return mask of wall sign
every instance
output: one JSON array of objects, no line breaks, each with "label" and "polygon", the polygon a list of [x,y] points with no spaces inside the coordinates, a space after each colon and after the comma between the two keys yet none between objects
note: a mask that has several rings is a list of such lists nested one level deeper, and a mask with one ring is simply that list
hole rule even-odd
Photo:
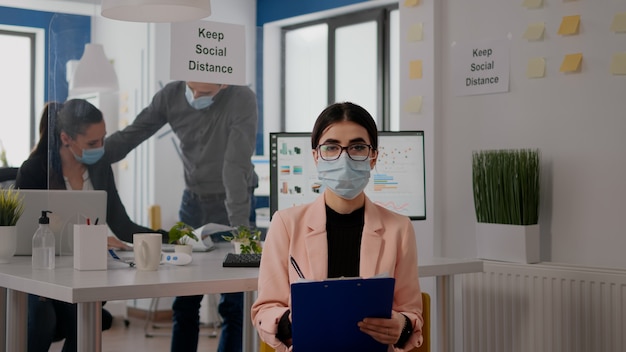
[{"label": "wall sign", "polygon": [[245,57],[245,27],[241,25],[204,21],[196,21],[192,22],[180,22],[171,24],[171,45],[170,78],[176,80],[242,85],[246,85]]},{"label": "wall sign", "polygon": [[508,92],[509,88],[509,73],[510,69],[509,54],[509,40],[497,40],[495,41],[487,41],[456,44],[452,49],[453,79],[453,86],[457,96],[485,94],[503,92]]}]

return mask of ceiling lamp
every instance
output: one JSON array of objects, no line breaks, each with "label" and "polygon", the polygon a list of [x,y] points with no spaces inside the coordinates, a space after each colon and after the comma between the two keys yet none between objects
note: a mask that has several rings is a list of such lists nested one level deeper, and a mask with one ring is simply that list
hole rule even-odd
[{"label": "ceiling lamp", "polygon": [[106,57],[102,45],[89,43],[85,45],[85,50],[73,73],[69,82],[69,91],[70,95],[74,95],[87,93],[111,91],[117,91],[119,88],[118,79],[112,64]]},{"label": "ceiling lamp", "polygon": [[180,22],[198,20],[210,16],[211,12],[210,0],[102,0],[101,12],[102,16],[113,19],[125,21],[138,22]]}]

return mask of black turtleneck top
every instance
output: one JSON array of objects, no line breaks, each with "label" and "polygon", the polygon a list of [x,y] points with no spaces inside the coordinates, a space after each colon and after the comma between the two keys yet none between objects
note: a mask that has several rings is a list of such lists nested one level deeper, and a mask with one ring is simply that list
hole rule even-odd
[{"label": "black turtleneck top", "polygon": [[326,224],[328,247],[328,278],[347,277],[359,277],[359,270],[361,241],[364,224],[364,206],[358,209],[349,214],[339,214],[326,205],[326,215],[327,219]]}]

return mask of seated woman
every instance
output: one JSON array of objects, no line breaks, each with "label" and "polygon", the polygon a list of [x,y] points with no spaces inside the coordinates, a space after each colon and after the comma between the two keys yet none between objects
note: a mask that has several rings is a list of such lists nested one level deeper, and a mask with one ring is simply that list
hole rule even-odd
[{"label": "seated woman", "polygon": [[[40,140],[27,159],[20,167],[16,181],[16,188],[29,189],[105,190],[107,194],[107,214],[106,223],[115,235],[125,242],[132,242],[133,233],[156,232],[132,222],[128,216],[117,191],[111,166],[103,157],[106,128],[102,112],[85,100],[75,99],[63,103],[48,103],[45,107],[40,122]],[[76,351],[76,305],[44,298],[29,294],[28,341],[28,352],[48,351],[52,342],[65,338],[63,352]],[[103,310],[103,329],[108,329],[111,324],[111,315]],[[109,247],[121,247],[126,246],[114,237],[109,237]]]},{"label": "seated woman", "polygon": [[[277,211],[273,217],[265,240],[258,281],[258,297],[252,308],[251,316],[260,338],[279,352],[292,350],[290,284],[302,277],[313,280],[343,277],[371,277],[385,272],[396,279],[392,310],[390,319],[368,317],[357,323],[360,330],[382,344],[387,345],[389,351],[408,351],[422,344],[422,304],[418,273],[416,241],[414,231],[409,218],[376,205],[365,195],[364,190],[370,178],[370,170],[375,166],[378,155],[378,135],[375,121],[365,109],[352,103],[336,103],[326,108],[316,120],[311,137],[312,155],[325,190],[311,203]],[[300,265],[290,265],[290,257],[294,258]]]}]

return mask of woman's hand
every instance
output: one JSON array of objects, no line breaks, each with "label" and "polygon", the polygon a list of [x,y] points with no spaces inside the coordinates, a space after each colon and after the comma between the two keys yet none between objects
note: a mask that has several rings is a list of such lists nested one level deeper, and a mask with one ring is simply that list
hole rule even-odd
[{"label": "woman's hand", "polygon": [[121,241],[117,238],[113,236],[108,236],[107,239],[107,245],[108,249],[116,249],[120,250],[131,251],[132,247]]},{"label": "woman's hand", "polygon": [[405,317],[400,313],[392,311],[392,316],[390,319],[382,318],[366,318],[362,321],[358,323],[358,325],[361,331],[371,336],[377,341],[384,344],[395,344],[399,340],[406,321]]}]

